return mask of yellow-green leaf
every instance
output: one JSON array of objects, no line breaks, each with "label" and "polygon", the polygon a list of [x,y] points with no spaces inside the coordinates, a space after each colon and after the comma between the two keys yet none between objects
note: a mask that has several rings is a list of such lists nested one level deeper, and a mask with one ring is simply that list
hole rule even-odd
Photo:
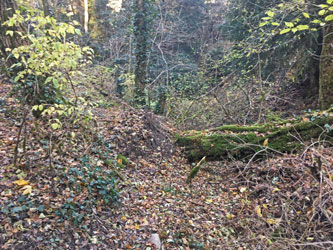
[{"label": "yellow-green leaf", "polygon": [[308,13],[304,12],[302,13],[305,18],[310,18],[310,15]]},{"label": "yellow-green leaf", "polygon": [[267,20],[271,20],[273,18],[269,17],[264,17],[261,19],[266,21]]},{"label": "yellow-green leaf", "polygon": [[14,79],[15,83],[16,82],[19,80],[20,80],[21,77],[20,76],[16,76]]},{"label": "yellow-green leaf", "polygon": [[57,79],[55,78],[53,78],[53,84],[55,88],[59,88],[59,84]]},{"label": "yellow-green leaf", "polygon": [[82,34],[80,30],[81,29],[75,29],[75,33],[81,36]]},{"label": "yellow-green leaf", "polygon": [[263,22],[259,24],[259,27],[261,27],[265,26],[268,22]]},{"label": "yellow-green leaf", "polygon": [[274,12],[270,11],[267,11],[266,14],[270,17],[274,17]]},{"label": "yellow-green leaf", "polygon": [[296,27],[298,31],[307,30],[309,29],[309,26],[307,25],[299,25]]},{"label": "yellow-green leaf", "polygon": [[228,219],[232,219],[234,217],[229,213],[227,214],[226,215],[227,220]]},{"label": "yellow-green leaf", "polygon": [[18,54],[20,53],[15,53],[13,50],[13,54],[16,59],[18,59],[20,55]]},{"label": "yellow-green leaf", "polygon": [[31,185],[27,185],[22,188],[21,189],[23,195],[27,195],[32,193],[32,186]]},{"label": "yellow-green leaf", "polygon": [[52,77],[47,77],[46,81],[45,79],[45,84],[49,82],[54,78]]},{"label": "yellow-green leaf", "polygon": [[54,131],[55,130],[60,127],[58,123],[53,123],[52,125],[51,123],[51,127]]},{"label": "yellow-green leaf", "polygon": [[75,32],[75,28],[73,26],[69,25],[68,24],[67,32],[71,34],[74,34]]},{"label": "yellow-green leaf", "polygon": [[325,21],[328,22],[333,20],[333,14],[332,14],[330,15],[329,15],[325,17]]},{"label": "yellow-green leaf", "polygon": [[266,25],[267,24],[269,23],[267,22],[262,22],[264,23],[260,23],[259,26],[260,27],[262,27]]},{"label": "yellow-green leaf", "polygon": [[263,216],[261,210],[260,205],[257,205],[255,209],[256,212],[259,217],[262,217]]},{"label": "yellow-green leaf", "polygon": [[269,224],[274,225],[278,224],[278,221],[274,219],[269,218],[265,221]]},{"label": "yellow-green leaf", "polygon": [[292,28],[290,27],[294,27],[294,24],[291,22],[285,22],[285,24],[286,26]]},{"label": "yellow-green leaf", "polygon": [[323,15],[326,13],[326,10],[320,10],[318,13],[318,15],[322,16]]},{"label": "yellow-green leaf", "polygon": [[321,22],[320,20],[316,19],[314,20],[312,20],[311,23],[313,23],[317,24]]},{"label": "yellow-green leaf", "polygon": [[284,34],[290,32],[291,29],[289,27],[288,29],[284,29],[280,31],[280,34]]},{"label": "yellow-green leaf", "polygon": [[9,29],[6,33],[6,35],[10,35],[12,37],[14,35],[14,31],[10,30]]}]

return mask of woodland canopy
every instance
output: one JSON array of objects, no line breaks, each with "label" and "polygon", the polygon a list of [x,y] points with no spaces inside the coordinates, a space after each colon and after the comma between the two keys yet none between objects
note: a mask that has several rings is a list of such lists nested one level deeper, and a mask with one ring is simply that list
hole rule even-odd
[{"label": "woodland canopy", "polygon": [[72,0],[0,0],[0,243],[4,249],[287,249],[329,249],[333,247],[333,149],[333,0]]}]

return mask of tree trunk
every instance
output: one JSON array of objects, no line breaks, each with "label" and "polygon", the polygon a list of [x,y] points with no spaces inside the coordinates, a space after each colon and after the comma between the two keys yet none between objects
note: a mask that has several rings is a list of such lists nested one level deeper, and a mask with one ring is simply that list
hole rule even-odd
[{"label": "tree trunk", "polygon": [[[16,61],[13,57],[9,58],[8,59],[9,54],[6,50],[6,48],[10,48],[12,49],[17,47],[21,45],[23,42],[14,32],[13,36],[7,35],[6,34],[8,30],[17,31],[17,30],[22,32],[25,29],[22,27],[12,27],[8,28],[7,26],[1,25],[0,26],[0,53],[3,61],[7,66],[8,67],[12,65]],[[15,12],[17,8],[16,4],[14,0],[1,0],[0,5],[0,24],[2,24],[6,21],[11,17],[12,17]]]},{"label": "tree trunk", "polygon": [[49,16],[50,15],[49,8],[48,0],[42,0],[43,9],[44,13],[45,16]]},{"label": "tree trunk", "polygon": [[148,47],[148,43],[147,16],[147,12],[145,0],[136,0],[135,5],[135,10],[136,12],[134,18],[134,27],[135,45],[136,43],[135,52],[136,61],[135,70],[135,103],[139,105],[145,105],[145,100],[144,93],[146,82],[147,65],[148,57],[147,53]]},{"label": "tree trunk", "polygon": [[[265,154],[275,152],[290,152],[304,148],[304,142],[315,140],[327,140],[333,143],[333,113],[330,113],[330,116],[317,118],[312,122],[308,118],[304,121],[292,123],[287,121],[282,124],[268,124],[260,126],[249,126],[227,125],[212,130],[192,132],[188,135],[178,136],[177,141],[178,145],[185,148],[185,152],[190,162],[197,161],[206,156],[208,160],[212,160],[231,159],[235,158],[240,159],[247,159],[251,157],[255,154],[258,156]],[[327,127],[331,125],[331,130]]]},{"label": "tree trunk", "polygon": [[88,0],[84,0],[84,32],[87,33],[88,31],[89,16],[88,7]]},{"label": "tree trunk", "polygon": [[319,60],[322,49],[322,32],[318,31],[318,33],[312,35],[306,38],[308,41],[305,48],[307,54],[309,50],[310,51],[315,54],[309,56],[309,60],[307,64],[305,69],[306,75],[307,76],[305,80],[305,94],[303,98],[312,102],[314,98],[318,98],[319,86],[320,65],[320,61]]},{"label": "tree trunk", "polygon": [[320,58],[320,67],[319,88],[319,102],[321,110],[328,109],[333,103],[333,22],[330,22],[327,26],[323,28],[323,39],[322,50]]},{"label": "tree trunk", "polygon": [[73,11],[74,15],[78,16],[77,17],[77,18],[82,26],[83,28],[84,26],[85,21],[84,14],[84,3],[82,3],[82,0],[75,0],[71,1],[71,7]]}]

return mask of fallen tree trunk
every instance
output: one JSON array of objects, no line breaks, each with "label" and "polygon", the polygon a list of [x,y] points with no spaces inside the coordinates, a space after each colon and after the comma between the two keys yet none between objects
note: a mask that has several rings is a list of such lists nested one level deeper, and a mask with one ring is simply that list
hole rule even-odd
[{"label": "fallen tree trunk", "polygon": [[184,147],[186,156],[190,162],[199,161],[202,157],[206,156],[207,160],[238,159],[248,159],[254,156],[262,156],[268,153],[287,152],[292,152],[303,148],[310,143],[316,141],[320,141],[324,143],[333,143],[333,113],[325,113],[324,115],[308,118],[304,118],[301,120],[288,120],[278,123],[271,123],[259,126],[248,126],[228,125],[209,130],[199,131],[191,131],[177,136],[176,141],[179,146]]}]

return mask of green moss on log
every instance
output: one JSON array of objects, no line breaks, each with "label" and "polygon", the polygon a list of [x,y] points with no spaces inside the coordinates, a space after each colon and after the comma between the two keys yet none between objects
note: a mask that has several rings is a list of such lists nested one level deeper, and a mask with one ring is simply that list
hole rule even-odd
[{"label": "green moss on log", "polygon": [[227,125],[221,126],[216,128],[215,131],[223,131],[240,132],[265,132],[268,130],[269,126],[268,124],[266,125],[260,125],[262,126],[257,125],[249,126],[231,125]]},{"label": "green moss on log", "polygon": [[215,160],[236,158],[241,159],[250,157],[256,153],[265,149],[265,153],[270,152],[290,152],[301,149],[308,141],[321,139],[329,141],[333,143],[333,131],[325,128],[325,123],[332,127],[333,121],[333,117],[330,116],[317,118],[313,121],[288,121],[278,124],[267,124],[259,126],[248,126],[228,125],[219,127],[211,130],[201,131],[191,131],[190,135],[178,136],[176,141],[180,146],[185,147],[185,152],[188,158],[191,162],[200,160],[202,157],[206,156],[208,160]]}]

